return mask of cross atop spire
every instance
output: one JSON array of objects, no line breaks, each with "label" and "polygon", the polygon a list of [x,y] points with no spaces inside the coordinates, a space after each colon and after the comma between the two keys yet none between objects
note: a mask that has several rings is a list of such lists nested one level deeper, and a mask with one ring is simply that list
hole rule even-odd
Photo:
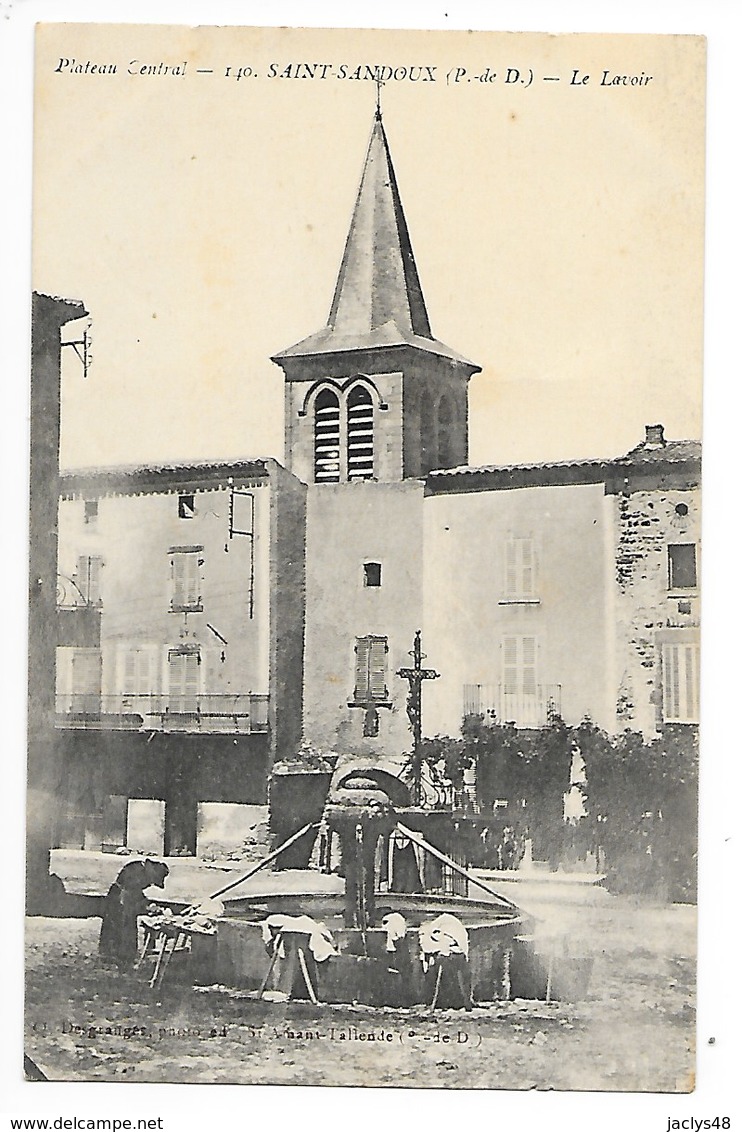
[{"label": "cross atop spire", "polygon": [[376,120],[381,121],[382,114],[381,113],[381,90],[384,82],[379,71],[377,72],[377,76],[375,80],[377,90],[376,91],[376,114],[375,116]]}]

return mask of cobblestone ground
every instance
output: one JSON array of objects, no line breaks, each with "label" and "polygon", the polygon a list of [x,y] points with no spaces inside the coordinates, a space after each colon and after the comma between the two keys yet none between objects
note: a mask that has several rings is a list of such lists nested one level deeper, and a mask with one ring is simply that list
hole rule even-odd
[{"label": "cobblestone ground", "polygon": [[595,961],[588,997],[577,1003],[509,1002],[462,1012],[405,1011],[258,1002],[222,989],[197,990],[176,983],[153,995],[137,976],[121,976],[102,970],[95,961],[99,920],[29,918],[27,925],[27,1053],[50,1080],[78,1080],[267,1083],[581,1090],[688,1091],[693,1085],[694,1045],[695,909],[688,906],[657,907],[608,896],[596,905],[560,908],[559,919],[574,954],[593,954]]}]

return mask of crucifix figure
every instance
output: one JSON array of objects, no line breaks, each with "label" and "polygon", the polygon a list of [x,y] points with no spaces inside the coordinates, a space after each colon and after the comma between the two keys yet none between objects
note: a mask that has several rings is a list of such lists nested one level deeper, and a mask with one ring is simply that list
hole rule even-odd
[{"label": "crucifix figure", "polygon": [[397,675],[409,682],[409,690],[407,700],[407,711],[413,736],[413,757],[412,761],[413,777],[413,805],[420,806],[422,802],[422,681],[439,678],[440,674],[435,670],[422,668],[422,662],[426,657],[421,648],[421,630],[416,630],[413,651],[409,654],[413,659],[413,666],[398,670]]}]

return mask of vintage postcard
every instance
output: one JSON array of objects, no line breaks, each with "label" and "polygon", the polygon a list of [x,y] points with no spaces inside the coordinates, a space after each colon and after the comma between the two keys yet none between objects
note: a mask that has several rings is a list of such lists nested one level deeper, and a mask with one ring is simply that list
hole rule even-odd
[{"label": "vintage postcard", "polygon": [[35,84],[26,988],[26,1074],[33,1080],[306,1084],[685,1093],[694,1088],[698,736],[700,691],[700,523],[705,41],[695,36],[435,32],[48,24],[37,27]]}]

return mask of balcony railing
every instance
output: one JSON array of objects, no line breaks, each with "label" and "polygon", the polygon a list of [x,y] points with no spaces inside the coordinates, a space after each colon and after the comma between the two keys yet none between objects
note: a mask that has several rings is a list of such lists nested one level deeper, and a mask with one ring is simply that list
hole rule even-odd
[{"label": "balcony railing", "polygon": [[511,690],[507,685],[485,684],[470,684],[463,687],[463,715],[480,714],[503,723],[511,723],[520,728],[537,728],[545,725],[561,713],[561,685],[537,685],[533,691]]},{"label": "balcony railing", "polygon": [[57,725],[66,728],[160,731],[250,733],[268,731],[268,708],[269,696],[250,693],[191,695],[124,694],[98,695],[92,693],[71,693],[56,696]]}]

